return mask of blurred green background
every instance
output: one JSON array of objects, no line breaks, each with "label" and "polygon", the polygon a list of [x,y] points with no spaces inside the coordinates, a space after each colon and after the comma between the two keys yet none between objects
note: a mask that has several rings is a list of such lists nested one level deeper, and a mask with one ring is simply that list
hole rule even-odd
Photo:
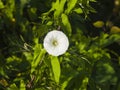
[{"label": "blurred green background", "polygon": [[[120,0],[0,0],[0,90],[120,90]],[[68,36],[70,45],[69,48],[65,54],[60,56],[56,57],[50,55],[44,50],[43,45],[43,40],[46,34],[50,31],[58,28],[62,31]]]}]

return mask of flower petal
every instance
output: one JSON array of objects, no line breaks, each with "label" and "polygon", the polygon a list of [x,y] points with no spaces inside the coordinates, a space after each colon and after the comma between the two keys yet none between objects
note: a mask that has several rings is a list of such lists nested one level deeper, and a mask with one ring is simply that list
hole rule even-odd
[{"label": "flower petal", "polygon": [[[61,31],[60,31],[55,30],[51,31],[45,36],[44,41],[44,45],[43,43],[44,47],[49,54],[54,56],[58,56],[64,54],[67,50],[69,46],[69,42],[67,36]],[[56,41],[58,44],[57,45],[53,44],[53,41]]]}]

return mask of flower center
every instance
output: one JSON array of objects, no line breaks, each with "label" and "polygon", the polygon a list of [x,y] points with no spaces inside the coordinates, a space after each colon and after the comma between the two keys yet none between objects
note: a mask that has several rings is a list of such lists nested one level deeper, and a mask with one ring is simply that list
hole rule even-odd
[{"label": "flower center", "polygon": [[57,40],[53,40],[52,43],[54,46],[57,46],[58,44]]}]

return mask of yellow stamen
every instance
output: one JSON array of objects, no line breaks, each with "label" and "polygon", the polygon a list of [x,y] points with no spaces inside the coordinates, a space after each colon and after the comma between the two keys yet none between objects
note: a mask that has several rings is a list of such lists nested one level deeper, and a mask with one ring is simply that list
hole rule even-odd
[{"label": "yellow stamen", "polygon": [[53,40],[52,44],[55,46],[59,45],[57,44],[59,43],[55,40]]}]

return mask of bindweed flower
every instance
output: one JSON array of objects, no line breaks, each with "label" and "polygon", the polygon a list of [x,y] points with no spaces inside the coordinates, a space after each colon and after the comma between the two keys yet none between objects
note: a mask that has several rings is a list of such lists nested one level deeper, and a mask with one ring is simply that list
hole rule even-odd
[{"label": "bindweed flower", "polygon": [[62,31],[52,30],[54,31],[50,31],[45,37],[44,40],[44,44],[43,44],[45,49],[50,55],[57,56],[64,54],[67,50],[69,45],[69,42],[67,37]]}]

